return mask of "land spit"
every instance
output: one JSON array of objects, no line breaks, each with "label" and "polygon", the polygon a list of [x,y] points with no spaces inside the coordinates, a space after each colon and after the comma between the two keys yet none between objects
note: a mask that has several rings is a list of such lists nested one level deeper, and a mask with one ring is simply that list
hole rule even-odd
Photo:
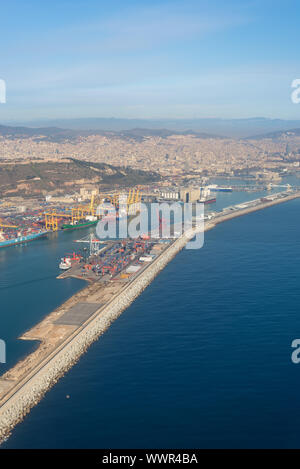
[{"label": "land spit", "polygon": [[[194,236],[197,231],[201,231],[203,228],[189,230],[173,242],[149,265],[128,284],[120,283],[109,284],[104,291],[105,295],[97,293],[98,284],[89,285],[71,298],[59,308],[48,316],[39,324],[25,334],[22,339],[39,339],[41,343],[37,350],[31,354],[2,376],[0,380],[0,442],[5,440],[9,435],[14,427],[23,419],[33,406],[37,404],[48,390],[77,362],[80,357],[88,348],[121,314],[152,281],[156,276]],[[101,299],[98,307],[88,320],[78,327],[70,325],[54,325],[54,321],[61,317],[68,308],[82,301],[96,304]],[[221,214],[205,223],[205,231],[224,221],[300,197],[300,192],[295,192],[278,199],[259,203],[256,205],[241,209],[231,213]],[[50,335],[51,339],[47,341],[43,340],[44,335]]]}]

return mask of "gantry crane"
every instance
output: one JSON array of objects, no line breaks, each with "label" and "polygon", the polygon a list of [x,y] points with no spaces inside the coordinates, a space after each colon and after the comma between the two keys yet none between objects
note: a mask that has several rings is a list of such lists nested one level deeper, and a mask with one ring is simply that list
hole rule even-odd
[{"label": "gantry crane", "polygon": [[[124,205],[126,205],[126,209],[128,214],[136,212],[141,201],[141,197],[140,190],[138,189],[132,188],[134,189],[130,189],[126,199],[126,194],[125,196]],[[115,193],[115,194],[110,196],[110,195],[106,196],[115,207],[118,211],[119,209],[120,201],[120,197],[122,201],[122,194],[120,193]]]},{"label": "gantry crane", "polygon": [[6,222],[1,219],[0,220],[0,228],[18,228],[18,226],[6,224]]},{"label": "gantry crane", "polygon": [[87,215],[96,216],[97,216],[97,212],[95,207],[94,206],[95,197],[94,193],[91,197],[91,199],[90,204],[86,205],[82,205],[72,208],[72,223],[74,223],[74,221],[79,221],[86,217]]},{"label": "gantry crane", "polygon": [[60,213],[58,213],[54,211],[50,212],[48,212],[44,213],[45,219],[45,226],[47,230],[57,231],[58,229],[58,219],[61,218],[72,218],[72,214]]},{"label": "gantry crane", "polygon": [[[50,212],[44,212],[45,220],[45,226],[47,230],[58,231],[58,218],[70,218],[73,224],[85,218],[87,215],[98,216],[102,215],[101,213],[97,213],[97,209],[95,207],[95,197],[94,193],[91,197],[90,203],[86,205],[80,205],[72,208],[69,213],[58,213],[54,210]],[[128,214],[135,213],[138,209],[138,205],[141,201],[140,189],[135,189],[130,189],[128,194],[124,201]],[[109,199],[112,204],[118,212],[119,208],[119,199],[122,194],[116,193],[112,195],[106,195],[102,194],[102,199]]]},{"label": "gantry crane", "polygon": [[141,194],[139,189],[133,189],[129,191],[129,194],[127,200],[127,212],[129,215],[134,214],[138,211],[140,210]]},{"label": "gantry crane", "polygon": [[50,212],[44,212],[45,220],[45,225],[47,230],[58,231],[58,218],[67,218],[71,219],[72,223],[82,220],[87,215],[91,215],[96,216],[96,210],[94,207],[94,200],[95,196],[93,194],[89,205],[73,207],[69,213],[59,213],[54,210]]}]

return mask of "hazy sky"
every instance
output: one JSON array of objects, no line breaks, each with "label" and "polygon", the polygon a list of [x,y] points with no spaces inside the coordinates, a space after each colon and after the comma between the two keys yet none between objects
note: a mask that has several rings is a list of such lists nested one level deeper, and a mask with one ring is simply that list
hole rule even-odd
[{"label": "hazy sky", "polygon": [[7,104],[0,104],[0,121],[61,117],[207,117],[238,117],[261,116],[300,119],[300,105],[291,104],[291,80],[300,77],[299,42],[300,0],[188,0],[182,1],[158,0],[113,0],[107,1],[95,0],[42,0],[9,0],[1,3],[0,56],[0,78],[5,80],[7,85]]}]

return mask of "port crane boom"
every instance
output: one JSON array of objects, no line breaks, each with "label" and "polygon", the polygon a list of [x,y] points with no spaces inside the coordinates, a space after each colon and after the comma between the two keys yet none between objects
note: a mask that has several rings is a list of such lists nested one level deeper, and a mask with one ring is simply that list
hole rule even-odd
[{"label": "port crane boom", "polygon": [[18,226],[6,224],[6,222],[1,219],[0,220],[0,228],[18,228]]}]

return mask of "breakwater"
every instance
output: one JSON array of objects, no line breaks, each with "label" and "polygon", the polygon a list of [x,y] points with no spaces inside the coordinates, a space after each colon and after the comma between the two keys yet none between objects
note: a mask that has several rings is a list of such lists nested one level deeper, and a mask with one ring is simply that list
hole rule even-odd
[{"label": "breakwater", "polygon": [[6,399],[0,409],[0,441],[3,441],[9,434],[16,424],[20,422],[30,410],[35,405],[41,400],[43,396],[64,374],[69,368],[73,366],[80,357],[87,349],[110,325],[134,300],[153,280],[158,273],[162,270],[193,236],[194,232],[190,230],[177,240],[169,247],[143,272],[134,280],[114,299],[100,311],[98,315],[78,332],[71,336],[66,343],[59,347],[51,357],[46,359],[43,363],[39,364],[38,369],[33,371],[30,377],[26,377],[24,382],[19,383],[19,389]]}]

